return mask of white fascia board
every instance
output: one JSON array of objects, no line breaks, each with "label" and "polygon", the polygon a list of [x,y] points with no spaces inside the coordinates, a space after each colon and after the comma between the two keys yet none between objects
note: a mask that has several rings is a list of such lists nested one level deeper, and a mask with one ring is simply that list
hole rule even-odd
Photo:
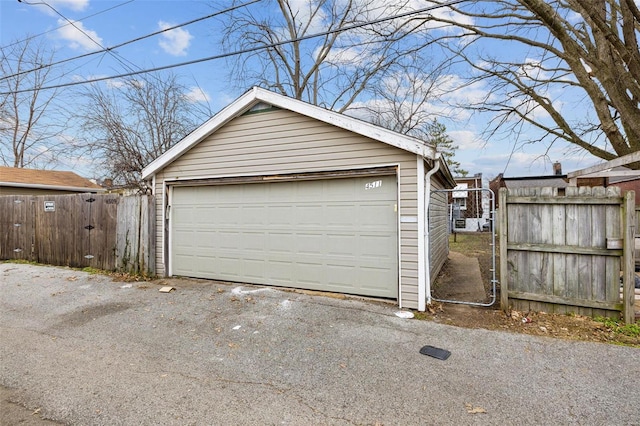
[{"label": "white fascia board", "polygon": [[373,139],[429,159],[435,158],[435,148],[415,138],[403,135],[348,116],[313,105],[254,86],[252,89],[227,106],[217,114],[187,136],[177,144],[155,160],[142,170],[142,178],[147,179],[161,169],[183,154],[195,145],[234,118],[244,113],[257,103],[262,102],[270,104],[276,107],[289,110]]},{"label": "white fascia board", "polygon": [[75,192],[84,193],[104,192],[107,190],[104,188],[93,188],[81,187],[61,186],[41,184],[18,183],[14,182],[0,182],[0,187],[15,187],[19,188],[40,189],[50,190],[67,191],[71,191]]}]

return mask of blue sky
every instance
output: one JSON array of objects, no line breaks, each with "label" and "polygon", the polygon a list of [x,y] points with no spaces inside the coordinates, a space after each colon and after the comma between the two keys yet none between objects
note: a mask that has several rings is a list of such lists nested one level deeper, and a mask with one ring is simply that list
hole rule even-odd
[{"label": "blue sky", "polygon": [[[227,6],[229,2],[149,0],[46,0],[49,4],[68,19],[76,21],[82,32],[71,26],[45,5],[29,5],[13,0],[0,0],[0,44],[4,46],[16,40],[35,35],[57,50],[57,59],[72,57],[99,49],[97,42],[106,48],[164,28],[210,14]],[[454,111],[450,120],[440,120],[446,125],[449,134],[459,147],[456,158],[470,174],[482,173],[485,178],[490,178],[502,172],[507,176],[519,176],[552,174],[552,161],[561,161],[564,173],[599,163],[598,159],[585,154],[566,154],[566,146],[558,145],[547,151],[547,147],[540,145],[528,145],[515,150],[507,138],[483,141],[481,134],[485,124],[482,118],[466,119],[466,112]],[[213,18],[125,46],[117,51],[120,59],[126,66],[110,55],[100,54],[68,64],[67,69],[72,71],[67,78],[79,80],[99,76],[109,76],[128,72],[127,67],[150,68],[211,56],[222,53],[217,38],[220,32],[220,22]],[[183,83],[192,88],[192,101],[208,103],[212,111],[217,111],[241,94],[241,90],[233,87],[227,80],[227,63],[223,60],[216,60],[174,69],[182,78]],[[63,169],[74,169],[85,176],[92,173],[79,163],[68,162],[57,167]],[[483,95],[483,86],[477,86],[454,95],[459,97]],[[264,7],[258,4],[249,7],[258,8]],[[80,19],[98,13],[90,18]]]}]

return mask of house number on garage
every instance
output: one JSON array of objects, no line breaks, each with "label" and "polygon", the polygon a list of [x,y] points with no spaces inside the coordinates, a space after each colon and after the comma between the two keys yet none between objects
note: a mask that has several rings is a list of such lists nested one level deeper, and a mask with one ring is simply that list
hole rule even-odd
[{"label": "house number on garage", "polygon": [[369,182],[365,184],[365,190],[367,190],[381,187],[382,185],[382,180],[376,180],[378,181]]}]

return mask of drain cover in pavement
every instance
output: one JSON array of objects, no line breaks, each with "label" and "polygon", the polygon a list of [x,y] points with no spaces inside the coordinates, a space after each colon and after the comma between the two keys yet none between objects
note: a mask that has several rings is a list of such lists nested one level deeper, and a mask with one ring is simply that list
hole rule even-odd
[{"label": "drain cover in pavement", "polygon": [[450,351],[444,349],[438,348],[428,345],[421,347],[420,352],[421,354],[430,356],[441,360],[445,360],[451,355]]}]

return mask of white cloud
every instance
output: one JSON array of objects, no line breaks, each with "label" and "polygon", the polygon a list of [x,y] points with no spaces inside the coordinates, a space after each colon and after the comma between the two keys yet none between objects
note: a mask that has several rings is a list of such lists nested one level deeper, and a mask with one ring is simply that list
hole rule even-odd
[{"label": "white cloud", "polygon": [[59,18],[58,23],[62,27],[57,30],[58,37],[68,42],[70,47],[73,49],[80,49],[89,51],[99,49],[103,43],[102,39],[95,31],[84,28],[83,23],[81,22],[73,22],[74,26]]},{"label": "white cloud", "polygon": [[448,130],[447,133],[458,147],[458,149],[462,151],[473,150],[478,150],[483,149],[487,146],[487,142],[480,137],[477,133],[471,130]]},{"label": "white cloud", "polygon": [[185,96],[187,100],[194,103],[199,102],[208,102],[210,101],[210,97],[204,90],[199,87],[191,87],[189,92],[186,93]]},{"label": "white cloud", "polygon": [[[370,63],[375,61],[376,55],[371,54],[371,52],[365,52],[355,47],[349,48],[335,48],[331,50],[327,56],[326,60],[336,66],[360,66],[366,63]],[[317,57],[320,52],[320,47],[315,51],[314,57]]]},{"label": "white cloud", "polygon": [[32,3],[32,7],[35,8],[44,13],[51,16],[60,16],[55,12],[62,10],[70,10],[75,12],[79,12],[85,10],[89,4],[89,0],[48,0],[47,3],[42,2],[38,2]]},{"label": "white cloud", "polygon": [[[296,22],[307,27],[307,33],[314,33],[322,31],[327,28],[329,17],[323,9],[316,11],[312,17],[311,13],[316,6],[315,2],[310,6],[309,0],[289,0],[289,5],[292,11],[293,16],[295,16]],[[283,27],[280,32],[282,37],[288,38],[288,29]]]},{"label": "white cloud", "polygon": [[107,87],[117,89],[123,87],[125,84],[125,82],[121,80],[113,79],[107,79],[109,80],[105,80],[105,85],[106,83]]},{"label": "white cloud", "polygon": [[89,4],[89,0],[48,0],[48,4],[57,9],[60,8],[66,8],[75,11],[81,11],[86,9]]},{"label": "white cloud", "polygon": [[[158,43],[161,48],[167,53],[174,56],[185,56],[189,47],[193,36],[188,31],[181,28],[177,28],[170,31],[165,32],[161,34],[161,38]],[[159,28],[164,30],[173,26],[174,25],[163,21],[159,21],[158,24]]]},{"label": "white cloud", "polygon": [[[415,26],[419,23],[419,19],[428,19],[432,17],[436,19],[454,22],[459,24],[470,25],[474,24],[473,18],[464,15],[449,8],[444,7],[440,7],[418,15],[412,15],[402,19],[398,19],[380,24],[384,27],[389,28],[395,27],[397,29],[405,26],[408,22],[413,21]],[[413,11],[422,9],[429,5],[422,0],[374,0],[370,5],[369,9],[372,13],[369,14],[368,19],[372,20],[388,16],[397,15]],[[426,22],[421,22],[422,27],[419,32],[423,32],[435,30],[451,34],[462,32],[458,26],[430,20]]]},{"label": "white cloud", "polygon": [[484,82],[467,83],[464,78],[454,74],[444,75],[439,77],[433,86],[435,90],[433,94],[436,98],[441,97],[445,101],[457,105],[474,105],[488,100],[489,92]]}]

